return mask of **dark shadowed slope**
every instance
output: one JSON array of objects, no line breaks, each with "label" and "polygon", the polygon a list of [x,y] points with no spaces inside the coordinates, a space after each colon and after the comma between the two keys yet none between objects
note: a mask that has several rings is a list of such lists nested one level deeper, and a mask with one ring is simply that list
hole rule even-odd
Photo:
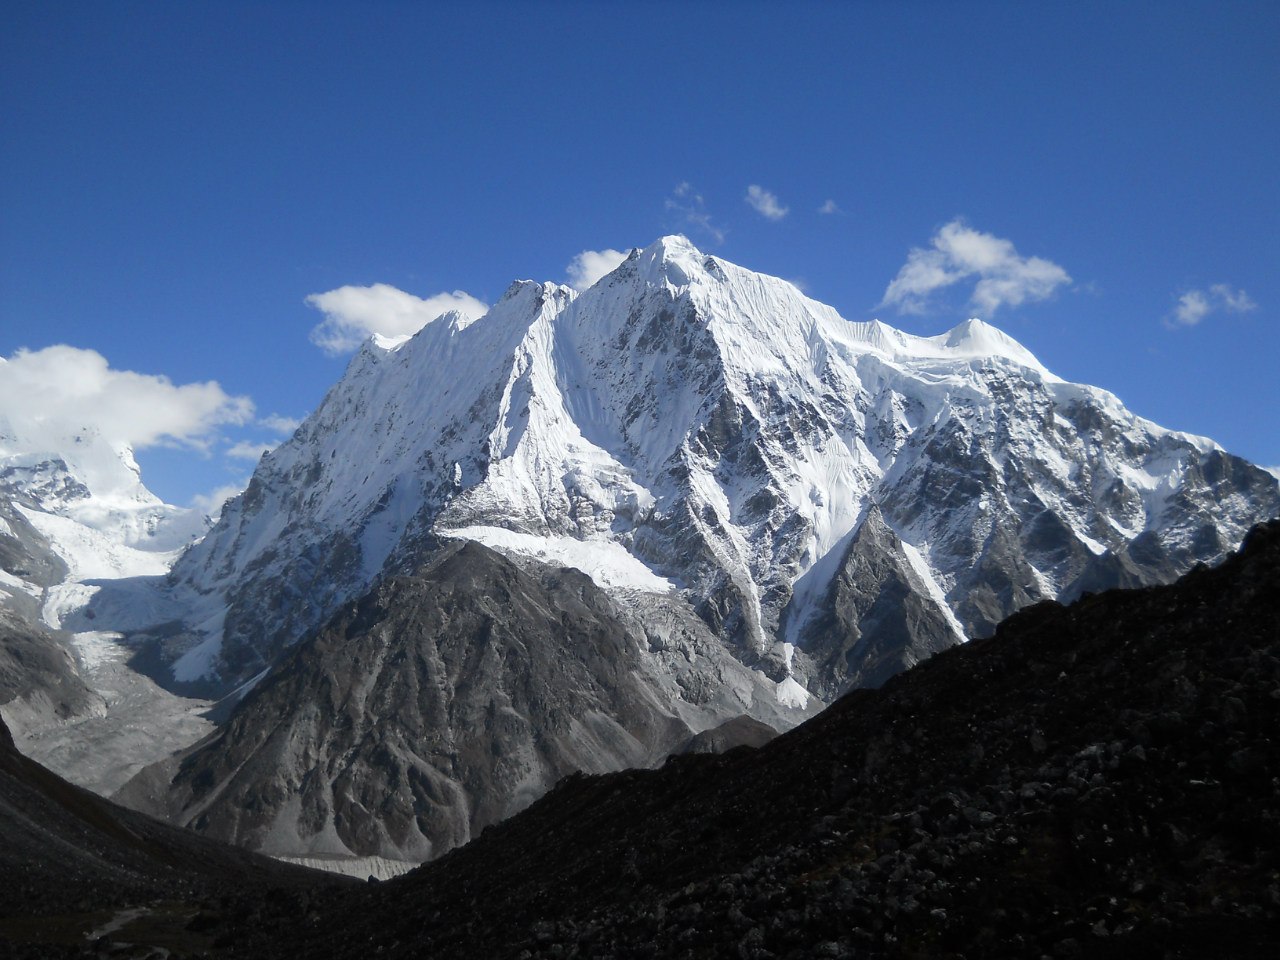
[{"label": "dark shadowed slope", "polygon": [[1066,608],[1046,602],[1012,617],[993,637],[939,654],[878,690],[853,692],[814,720],[758,749],[672,759],[660,770],[568,779],[534,806],[432,865],[329,905],[314,937],[279,947],[322,957],[649,957],[1139,957],[1270,956],[1280,934],[1280,755],[1274,741],[1280,726],[1280,521],[1255,529],[1241,552],[1216,569],[1193,571],[1174,586],[1092,595]]},{"label": "dark shadowed slope", "polygon": [[[289,866],[190,834],[121,807],[69,783],[17,752],[7,727],[0,723],[0,957],[74,955],[86,932],[102,926],[118,911],[139,907],[139,914],[162,914],[155,923],[180,930],[199,913],[213,905],[230,914],[250,916],[260,902],[275,904],[278,913],[291,906],[297,896],[314,887],[340,885],[331,876]],[[155,932],[159,942],[172,943],[173,930]],[[193,948],[210,945],[188,935],[182,939]]]}]

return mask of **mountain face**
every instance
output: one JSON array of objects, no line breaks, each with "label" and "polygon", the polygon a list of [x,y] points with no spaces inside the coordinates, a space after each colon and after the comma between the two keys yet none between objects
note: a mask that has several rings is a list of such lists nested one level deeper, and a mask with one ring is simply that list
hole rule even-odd
[{"label": "mountain face", "polygon": [[[679,606],[650,605],[642,619],[578,571],[509,559],[479,544],[463,541],[447,546],[414,574],[387,578],[359,602],[344,607],[324,629],[302,642],[252,690],[220,731],[184,756],[136,777],[116,799],[215,837],[271,853],[314,856],[381,857],[419,862],[439,855],[523,808],[571,773],[650,766],[701,735],[709,745],[792,725],[801,712],[778,704],[773,682],[735,661],[701,621]],[[745,732],[723,724],[758,717]]]},{"label": "mountain face", "polygon": [[62,578],[79,581],[165,574],[177,553],[204,532],[205,519],[192,511],[165,504],[144,486],[132,450],[126,445],[111,442],[89,426],[65,434],[55,426],[41,426],[39,439],[21,431],[0,415],[0,493],[36,532],[65,568]]},{"label": "mountain face", "polygon": [[[739,715],[785,730],[854,686],[873,686],[1033,602],[1116,586],[1165,581],[1196,563],[1218,561],[1256,520],[1280,512],[1277,479],[1202,439],[1165,430],[1129,414],[1110,393],[1059,380],[1005,334],[972,319],[937,338],[911,337],[879,323],[850,323],[785,283],[701,254],[682,238],[666,238],[636,253],[584,294],[554,285],[518,281],[482,319],[445,314],[405,341],[370,340],[317,410],[286,444],[264,456],[247,489],[173,569],[157,608],[167,612],[162,629],[136,632],[183,682],[242,687],[243,702],[224,728],[182,757],[141,774],[120,798],[217,836],[280,854],[428,858],[526,805],[570,769],[598,771],[658,762],[668,753],[762,734],[723,724]],[[94,602],[129,608],[104,589]]]},{"label": "mountain face", "polygon": [[41,621],[41,606],[45,590],[65,579],[67,568],[42,535],[30,524],[10,495],[0,494],[0,710],[19,725],[55,722],[101,710],[102,703],[85,682],[66,643]]},{"label": "mountain face", "polygon": [[519,281],[478,321],[445,314],[405,341],[371,340],[295,437],[264,457],[246,491],[171,572],[170,595],[186,613],[184,631],[166,637],[162,648],[178,680],[242,684],[385,574],[414,570],[447,537],[475,540],[506,553],[579,568],[619,599],[641,595],[673,598],[698,614],[738,661],[775,681],[781,702],[832,697],[855,683],[872,683],[967,635],[982,635],[1026,603],[1117,585],[1164,581],[1195,564],[1220,559],[1255,521],[1280,511],[1276,478],[1200,438],[1165,430],[1129,413],[1106,391],[1062,381],[1008,336],[975,319],[932,339],[909,336],[877,322],[851,323],[786,283],[702,254],[681,237],[668,237],[633,255],[581,295],[558,285]]}]

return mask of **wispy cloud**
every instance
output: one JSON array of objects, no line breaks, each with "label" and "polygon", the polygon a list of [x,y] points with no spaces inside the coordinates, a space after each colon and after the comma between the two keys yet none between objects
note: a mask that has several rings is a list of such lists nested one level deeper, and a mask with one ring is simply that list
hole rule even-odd
[{"label": "wispy cloud", "polygon": [[1245,313],[1257,308],[1256,302],[1242,289],[1232,289],[1228,284],[1213,284],[1207,292],[1199,289],[1192,289],[1181,294],[1171,315],[1165,319],[1166,325],[1172,328],[1196,325],[1212,314],[1220,312],[1235,313]]},{"label": "wispy cloud", "polygon": [[232,445],[225,451],[226,455],[233,458],[247,460],[256,462],[265,453],[275,448],[276,444],[248,441],[241,441]]},{"label": "wispy cloud", "polygon": [[7,419],[18,441],[49,443],[92,429],[110,442],[139,450],[155,446],[178,446],[207,451],[222,427],[250,422],[255,407],[249,397],[228,395],[216,381],[175,385],[167,377],[112,369],[105,357],[95,351],[57,344],[37,351],[20,349],[7,360],[0,358],[0,421]]},{"label": "wispy cloud", "polygon": [[831,215],[838,214],[843,212],[833,199],[827,199],[816,211],[822,215]]},{"label": "wispy cloud", "polygon": [[774,221],[780,220],[788,214],[789,208],[781,204],[775,194],[757,184],[753,184],[748,186],[744,200],[765,218]]},{"label": "wispy cloud", "polygon": [[1212,311],[1212,305],[1203,291],[1193,289],[1181,295],[1172,317],[1174,325],[1193,326],[1201,322]]},{"label": "wispy cloud", "polygon": [[1061,266],[1039,257],[1024,258],[1018,254],[1011,241],[969,228],[960,218],[941,227],[932,239],[930,248],[911,248],[905,263],[885,291],[881,305],[893,307],[903,313],[920,313],[925,311],[934,292],[962,281],[977,280],[970,299],[974,308],[990,316],[1003,306],[1014,306],[1046,299],[1059,287],[1070,282],[1071,278]]},{"label": "wispy cloud", "polygon": [[237,482],[219,487],[208,494],[198,494],[192,497],[191,507],[200,513],[216,520],[220,515],[223,508],[228,500],[240,494],[247,485],[247,478]]},{"label": "wispy cloud", "polygon": [[302,420],[277,414],[272,414],[257,421],[259,425],[280,434],[291,434],[300,426]]},{"label": "wispy cloud", "polygon": [[570,286],[579,291],[585,290],[592,286],[601,278],[611,272],[626,259],[627,254],[613,249],[607,249],[598,251],[585,250],[575,256],[567,266],[566,270]]},{"label": "wispy cloud", "polygon": [[325,319],[310,332],[310,340],[329,354],[335,356],[355,349],[373,333],[392,338],[410,336],[444,312],[457,311],[473,319],[482,315],[489,309],[483,302],[463,291],[443,292],[424,299],[386,284],[374,284],[370,286],[344,286],[327,292],[309,295],[305,303],[323,312]]},{"label": "wispy cloud", "polygon": [[667,212],[674,216],[680,227],[692,227],[708,235],[718,243],[724,243],[727,231],[714,223],[706,208],[704,198],[686,181],[677,185],[672,194],[663,202]]}]

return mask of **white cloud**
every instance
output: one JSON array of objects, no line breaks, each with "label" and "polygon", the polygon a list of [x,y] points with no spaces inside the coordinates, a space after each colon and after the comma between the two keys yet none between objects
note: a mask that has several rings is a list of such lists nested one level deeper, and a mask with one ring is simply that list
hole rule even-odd
[{"label": "white cloud", "polygon": [[626,259],[627,254],[613,249],[606,249],[599,251],[585,250],[575,256],[566,268],[570,286],[579,291],[585,290],[592,286],[601,278],[611,272]]},{"label": "white cloud", "polygon": [[225,485],[218,488],[206,495],[200,493],[192,497],[191,508],[202,514],[216,520],[226,502],[233,497],[238,495],[246,488],[248,480],[244,479],[236,483]]},{"label": "white cloud", "polygon": [[970,228],[959,218],[943,226],[932,238],[930,248],[914,248],[909,251],[907,261],[885,291],[882,303],[904,313],[924,312],[933,292],[962,281],[978,278],[971,299],[974,307],[990,315],[1003,306],[1015,306],[1048,298],[1058,287],[1072,280],[1061,266],[1039,257],[1021,258],[1011,242]]},{"label": "white cloud", "polygon": [[373,333],[392,338],[410,336],[441,314],[455,310],[473,319],[483,315],[488,309],[487,305],[463,291],[443,292],[424,299],[386,284],[374,284],[370,286],[344,286],[327,292],[309,295],[305,301],[323,313],[326,319],[310,332],[311,341],[331,355],[338,355],[355,349]]},{"label": "white cloud", "polygon": [[753,184],[747,188],[745,201],[768,220],[779,221],[789,213],[789,208],[781,205],[778,200],[777,196],[759,185]]},{"label": "white cloud", "polygon": [[1174,312],[1174,319],[1177,324],[1191,326],[1198,324],[1211,312],[1212,307],[1204,292],[1197,290],[1190,290],[1182,295]]},{"label": "white cloud", "polygon": [[1188,290],[1180,296],[1172,314],[1166,321],[1166,325],[1171,327],[1184,326],[1195,326],[1212,314],[1220,312],[1237,313],[1245,313],[1257,308],[1256,302],[1242,289],[1232,289],[1228,284],[1213,284],[1207,292],[1197,289]]},{"label": "white cloud", "polygon": [[231,446],[225,451],[227,456],[256,462],[265,453],[275,449],[275,444],[247,441],[239,441]]},{"label": "white cloud", "polygon": [[277,414],[272,414],[257,421],[259,425],[280,434],[291,434],[300,426],[302,420]]},{"label": "white cloud", "polygon": [[686,180],[675,187],[672,197],[668,197],[664,203],[665,209],[676,217],[680,227],[692,226],[712,237],[718,243],[723,243],[728,232],[714,223],[706,209],[704,199]]},{"label": "white cloud", "polygon": [[1257,308],[1257,304],[1243,289],[1233,290],[1226,284],[1213,284],[1210,289],[1211,293],[1220,301],[1226,310],[1237,313],[1247,312]]},{"label": "white cloud", "polygon": [[827,215],[837,214],[843,212],[833,199],[827,199],[817,210],[818,214]]},{"label": "white cloud", "polygon": [[95,351],[57,344],[37,351],[21,349],[6,361],[0,358],[0,417],[8,419],[17,437],[29,443],[75,434],[91,427],[112,444],[126,444],[136,450],[159,445],[178,445],[205,451],[221,426],[247,423],[253,416],[253,405],[249,397],[228,395],[216,381],[175,385],[166,377],[112,369],[105,358]]}]

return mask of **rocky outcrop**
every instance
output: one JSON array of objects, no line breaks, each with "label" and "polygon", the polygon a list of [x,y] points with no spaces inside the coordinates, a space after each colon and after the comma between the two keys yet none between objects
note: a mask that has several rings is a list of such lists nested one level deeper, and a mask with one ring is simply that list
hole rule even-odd
[{"label": "rocky outcrop", "polygon": [[831,584],[820,615],[808,624],[801,645],[813,662],[814,672],[810,687],[828,701],[855,687],[876,687],[902,671],[957,642],[955,623],[906,554],[902,542],[886,524],[878,506],[872,505],[857,531]]},{"label": "rocky outcrop", "polygon": [[732,718],[716,727],[694,735],[680,748],[679,753],[707,753],[718,754],[742,747],[757,748],[764,745],[778,735],[778,731],[772,727],[749,716],[744,715]]},{"label": "rocky outcrop", "polygon": [[512,561],[474,542],[449,544],[414,574],[389,578],[303,643],[254,687],[217,734],[179,760],[142,773],[116,797],[208,835],[272,853],[389,857],[416,862],[440,855],[530,804],[564,776],[578,771],[601,772],[658,763],[696,733],[748,713],[784,728],[806,713],[779,704],[772,681],[737,664],[698,620],[651,609],[643,624],[579,571]]}]

